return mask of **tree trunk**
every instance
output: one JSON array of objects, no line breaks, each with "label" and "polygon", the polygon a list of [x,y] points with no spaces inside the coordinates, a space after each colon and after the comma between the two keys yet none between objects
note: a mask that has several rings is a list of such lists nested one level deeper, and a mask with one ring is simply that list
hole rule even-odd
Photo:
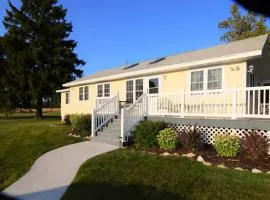
[{"label": "tree trunk", "polygon": [[42,96],[41,95],[37,95],[36,104],[36,111],[35,115],[36,119],[41,119],[43,117],[42,108],[43,103],[42,102]]}]

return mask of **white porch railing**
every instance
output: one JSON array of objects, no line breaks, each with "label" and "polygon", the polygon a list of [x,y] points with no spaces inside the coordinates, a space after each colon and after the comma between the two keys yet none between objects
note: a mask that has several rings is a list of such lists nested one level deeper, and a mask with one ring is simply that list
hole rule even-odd
[{"label": "white porch railing", "polygon": [[113,97],[96,97],[95,102],[95,107],[97,108],[103,105],[109,101],[111,101],[109,100]]},{"label": "white porch railing", "polygon": [[121,132],[122,142],[124,142],[126,141],[128,136],[130,136],[131,131],[138,123],[144,119],[144,116],[147,116],[147,96],[148,95],[144,94],[136,100],[130,107],[121,109]]},{"label": "white porch railing", "polygon": [[98,131],[107,123],[114,117],[119,114],[119,99],[117,94],[116,96],[108,98],[107,97],[105,101],[104,99],[104,103],[94,108],[93,107],[92,116],[92,125],[91,130],[92,128],[91,135],[92,137],[95,136],[96,132]]},{"label": "white porch railing", "polygon": [[270,94],[270,86],[264,86],[260,87],[236,88],[224,89],[200,91],[185,91],[177,93],[163,94],[147,94],[148,110],[148,115],[171,115],[185,117],[185,116],[196,117],[207,117],[230,118],[234,119],[237,118],[270,118],[269,106]]}]

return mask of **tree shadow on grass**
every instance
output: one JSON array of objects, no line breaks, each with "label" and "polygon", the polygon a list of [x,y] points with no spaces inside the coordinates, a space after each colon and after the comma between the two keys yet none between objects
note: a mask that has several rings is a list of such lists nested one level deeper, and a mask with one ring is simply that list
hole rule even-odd
[{"label": "tree shadow on grass", "polygon": [[73,183],[66,193],[64,195],[62,199],[66,200],[79,199],[89,199],[93,200],[108,199],[127,200],[125,199],[132,200],[147,200],[151,199],[156,200],[161,200],[165,199],[172,200],[187,200],[189,199],[179,194],[174,194],[161,188],[157,189],[156,187],[145,185],[135,184],[129,185],[125,185],[105,183]]},{"label": "tree shadow on grass", "polygon": [[[33,113],[30,114],[26,113],[28,114],[23,113],[17,114],[17,113],[15,114],[10,114],[7,116],[3,115],[5,114],[0,114],[0,120],[3,119],[3,120],[6,119],[36,119],[35,116],[35,114]],[[42,119],[57,120],[61,120],[61,117],[56,115],[49,115],[45,114]]]}]

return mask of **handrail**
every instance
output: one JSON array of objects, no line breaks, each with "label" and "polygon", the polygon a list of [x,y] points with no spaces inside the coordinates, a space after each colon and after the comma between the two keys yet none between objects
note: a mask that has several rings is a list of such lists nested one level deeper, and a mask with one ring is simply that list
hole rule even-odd
[{"label": "handrail", "polygon": [[269,108],[270,102],[270,86],[259,86],[257,87],[235,87],[222,89],[194,91],[184,91],[173,93],[147,94],[148,104],[149,105],[148,110],[149,115],[170,115],[184,117],[202,117],[225,118],[229,118],[233,119],[240,118],[270,118],[270,112]]},{"label": "handrail", "polygon": [[95,136],[96,132],[98,131],[104,126],[111,120],[112,120],[114,116],[119,114],[119,99],[117,94],[116,96],[112,97],[106,102],[100,106],[96,108],[93,108],[92,115],[92,131],[91,135],[92,137]]},{"label": "handrail", "polygon": [[126,108],[122,108],[121,113],[121,134],[122,142],[123,142],[127,141],[127,137],[130,136],[131,130],[141,121],[142,121],[147,114],[147,96],[148,95],[144,94],[135,101],[133,103],[130,107]]}]

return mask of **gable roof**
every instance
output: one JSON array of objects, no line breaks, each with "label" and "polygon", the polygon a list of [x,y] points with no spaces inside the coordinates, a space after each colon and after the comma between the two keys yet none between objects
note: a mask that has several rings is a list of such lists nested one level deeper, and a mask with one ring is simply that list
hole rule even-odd
[{"label": "gable roof", "polygon": [[231,62],[233,61],[248,60],[262,55],[263,48],[268,38],[268,34],[263,35],[247,39],[223,44],[208,48],[183,53],[175,55],[168,56],[158,62],[150,64],[153,60],[149,60],[137,63],[132,67],[123,66],[106,70],[100,71],[82,78],[77,79],[73,81],[63,84],[64,87],[68,87],[90,83],[101,82],[131,77],[141,76],[149,74],[171,71],[182,69],[204,66],[214,64]]}]

